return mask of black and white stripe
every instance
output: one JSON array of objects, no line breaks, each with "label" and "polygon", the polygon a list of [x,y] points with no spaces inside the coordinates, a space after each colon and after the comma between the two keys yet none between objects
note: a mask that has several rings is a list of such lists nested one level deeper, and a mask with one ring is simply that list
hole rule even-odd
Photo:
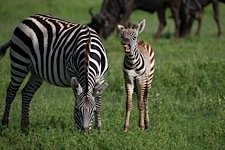
[{"label": "black and white stripe", "polygon": [[22,113],[21,124],[25,126],[29,125],[29,105],[32,98],[37,89],[41,86],[42,82],[45,81],[56,86],[67,87],[72,87],[76,97],[74,119],[79,129],[90,129],[93,116],[95,110],[97,115],[96,122],[96,126],[100,127],[100,105],[100,97],[107,85],[104,81],[104,76],[108,68],[108,64],[105,50],[100,39],[94,30],[85,25],[77,24],[47,15],[36,15],[28,17],[17,26],[11,39],[11,40],[0,48],[0,58],[4,55],[8,47],[10,46],[11,70],[11,80],[7,90],[5,110],[2,120],[2,124],[8,124],[10,106],[22,82],[29,72],[31,72],[31,77],[22,91]]}]

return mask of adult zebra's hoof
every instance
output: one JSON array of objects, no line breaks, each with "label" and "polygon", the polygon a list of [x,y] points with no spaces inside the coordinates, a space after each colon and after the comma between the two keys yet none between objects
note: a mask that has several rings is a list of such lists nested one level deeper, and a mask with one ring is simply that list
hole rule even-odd
[{"label": "adult zebra's hoof", "polygon": [[4,120],[6,119],[2,119],[2,126],[4,126],[8,127],[9,122],[8,119]]},{"label": "adult zebra's hoof", "polygon": [[29,124],[29,120],[27,123],[27,121],[23,121],[22,123],[21,121],[21,129],[23,127],[24,128],[28,128]]},{"label": "adult zebra's hoof", "polygon": [[29,132],[29,128],[30,127],[26,126],[21,125],[21,130],[23,134],[24,132],[27,136]]}]

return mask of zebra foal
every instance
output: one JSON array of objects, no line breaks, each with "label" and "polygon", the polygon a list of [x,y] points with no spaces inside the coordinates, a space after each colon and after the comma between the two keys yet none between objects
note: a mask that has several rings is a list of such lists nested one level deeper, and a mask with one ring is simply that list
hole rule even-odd
[{"label": "zebra foal", "polygon": [[2,124],[8,126],[10,109],[12,103],[21,84],[30,71],[31,73],[30,77],[22,91],[22,102],[21,125],[25,127],[29,126],[29,105],[34,94],[44,81],[56,86],[65,87],[70,87],[73,89],[75,97],[74,116],[74,120],[79,130],[90,130],[94,113],[95,115],[95,126],[100,129],[101,125],[100,111],[101,101],[101,96],[107,85],[104,81],[104,76],[108,69],[108,63],[105,50],[99,37],[94,30],[85,25],[74,23],[47,15],[40,15],[31,16],[22,21],[15,29],[10,41],[1,47],[0,48],[0,60],[6,52],[8,47],[10,47],[11,69],[11,80],[7,89],[4,113],[2,119]]},{"label": "zebra foal", "polygon": [[142,32],[145,26],[145,21],[144,19],[139,22],[138,26],[133,25],[128,27],[121,25],[117,25],[121,35],[121,42],[124,48],[125,54],[123,68],[127,98],[126,105],[126,117],[124,126],[124,130],[127,132],[129,128],[129,123],[130,115],[132,107],[132,96],[134,90],[137,94],[138,101],[139,117],[139,126],[141,130],[149,128],[148,104],[148,99],[149,91],[151,84],[154,72],[154,64],[155,62],[154,53],[150,45],[145,41],[141,40],[139,41],[137,40],[138,34]]}]

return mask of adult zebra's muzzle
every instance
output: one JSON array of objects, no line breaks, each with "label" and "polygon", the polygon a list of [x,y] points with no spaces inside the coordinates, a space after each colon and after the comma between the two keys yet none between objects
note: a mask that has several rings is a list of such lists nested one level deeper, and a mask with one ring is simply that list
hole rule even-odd
[{"label": "adult zebra's muzzle", "polygon": [[76,108],[75,111],[75,119],[74,117],[78,130],[80,130],[86,132],[90,131],[91,130],[92,120],[94,115],[92,110],[90,108],[84,107],[80,107],[82,108]]}]

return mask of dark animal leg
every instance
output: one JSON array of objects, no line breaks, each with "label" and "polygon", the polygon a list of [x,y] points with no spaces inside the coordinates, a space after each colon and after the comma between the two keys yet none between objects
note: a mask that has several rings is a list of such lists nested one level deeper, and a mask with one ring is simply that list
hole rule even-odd
[{"label": "dark animal leg", "polygon": [[198,13],[196,17],[197,17],[198,25],[197,29],[196,34],[198,37],[200,35],[201,25],[202,27],[202,22],[203,10],[198,11],[200,12],[196,12]]},{"label": "dark animal leg", "polygon": [[213,6],[214,14],[214,18],[217,24],[218,30],[218,36],[219,38],[222,34],[222,33],[219,21],[219,14],[218,1],[216,0],[214,1],[213,2]]},{"label": "dark animal leg", "polygon": [[175,34],[177,40],[179,38],[179,34],[181,22],[179,14],[179,10],[181,3],[180,4],[172,3],[171,6],[171,10],[174,17],[175,27]]},{"label": "dark animal leg", "polygon": [[156,43],[161,34],[161,33],[164,28],[166,24],[165,15],[165,9],[163,9],[157,12],[159,20],[159,27],[157,32],[154,38],[154,43]]}]

